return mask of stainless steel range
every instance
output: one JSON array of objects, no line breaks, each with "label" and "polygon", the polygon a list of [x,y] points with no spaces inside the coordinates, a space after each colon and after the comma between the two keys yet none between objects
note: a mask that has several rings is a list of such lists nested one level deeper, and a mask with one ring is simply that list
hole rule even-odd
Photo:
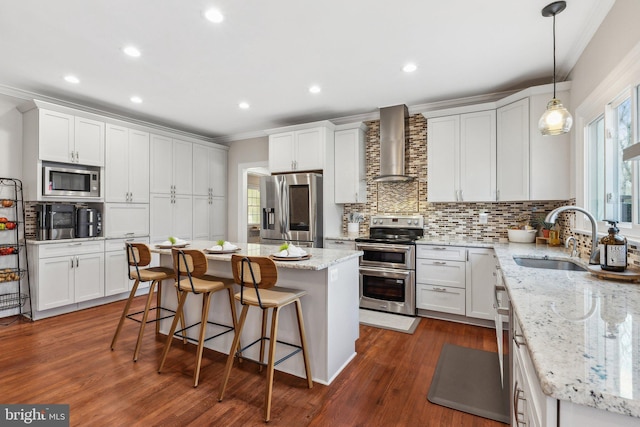
[{"label": "stainless steel range", "polygon": [[401,216],[377,215],[370,218],[370,237],[355,239],[357,249],[365,252],[360,261],[360,307],[400,314],[416,316],[415,296],[416,292],[415,279],[415,241],[424,235],[424,221],[422,216]]}]

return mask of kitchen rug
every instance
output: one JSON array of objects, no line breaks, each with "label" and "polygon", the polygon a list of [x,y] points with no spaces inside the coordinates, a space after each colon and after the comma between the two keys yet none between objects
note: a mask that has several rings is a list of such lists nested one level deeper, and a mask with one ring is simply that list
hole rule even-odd
[{"label": "kitchen rug", "polygon": [[421,318],[419,317],[411,317],[363,309],[359,309],[359,320],[360,324],[379,328],[392,330],[410,334],[413,334],[419,323]]},{"label": "kitchen rug", "polygon": [[[501,384],[500,370],[497,353],[485,351],[445,343],[441,351],[440,355],[427,397],[430,402],[453,409],[487,418],[504,423],[509,423],[509,378],[505,377],[505,388]],[[508,361],[504,360],[507,367]]]}]

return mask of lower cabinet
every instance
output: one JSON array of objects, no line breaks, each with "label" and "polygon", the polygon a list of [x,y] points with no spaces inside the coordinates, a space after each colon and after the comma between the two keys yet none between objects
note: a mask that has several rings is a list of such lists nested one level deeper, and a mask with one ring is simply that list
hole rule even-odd
[{"label": "lower cabinet", "polygon": [[34,271],[34,277],[37,284],[37,309],[41,311],[102,297],[105,295],[104,284],[104,241],[87,241],[85,242],[75,242],[35,245],[32,252],[36,255],[31,259],[37,259],[37,271]]},{"label": "lower cabinet", "polygon": [[[133,281],[128,278],[129,270],[125,246],[125,242],[148,243],[150,241],[147,237],[132,239],[113,239],[105,241],[105,252],[104,256],[105,272],[104,289],[105,287],[105,296],[114,295],[131,291]],[[141,282],[138,288],[144,288],[149,286],[150,282]]]},{"label": "lower cabinet", "polygon": [[495,285],[497,280],[495,259],[493,249],[475,248],[468,248],[468,260],[466,263],[466,275],[467,279],[466,296],[466,315],[469,317],[491,320],[495,320],[494,295]]},{"label": "lower cabinet", "polygon": [[417,284],[417,308],[460,315],[465,316],[465,289],[452,287],[427,285],[425,284]]}]

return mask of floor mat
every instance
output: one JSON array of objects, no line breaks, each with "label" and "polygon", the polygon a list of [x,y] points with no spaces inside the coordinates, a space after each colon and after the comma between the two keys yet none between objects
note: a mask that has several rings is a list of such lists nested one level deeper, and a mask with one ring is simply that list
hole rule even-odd
[{"label": "floor mat", "polygon": [[[441,352],[427,398],[432,403],[509,424],[509,379],[507,375],[504,380],[505,388],[501,386],[500,371],[497,353],[452,345],[445,343]],[[505,358],[505,366],[508,366],[508,362]]]},{"label": "floor mat", "polygon": [[359,309],[359,322],[362,324],[375,327],[413,334],[421,319],[420,317],[411,317],[363,309]]}]

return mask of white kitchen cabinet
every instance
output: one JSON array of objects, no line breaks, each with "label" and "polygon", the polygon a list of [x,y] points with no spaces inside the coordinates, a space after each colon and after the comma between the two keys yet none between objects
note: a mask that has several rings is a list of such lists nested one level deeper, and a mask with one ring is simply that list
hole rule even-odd
[{"label": "white kitchen cabinet", "polygon": [[496,280],[496,267],[493,249],[477,248],[467,248],[468,260],[466,263],[466,315],[469,317],[491,320],[495,320],[494,295]]},{"label": "white kitchen cabinet", "polygon": [[215,240],[226,239],[226,198],[203,196],[193,196],[193,240]]},{"label": "white kitchen cabinet", "polygon": [[106,164],[104,176],[105,180],[105,201],[120,203],[149,203],[149,133],[110,124],[106,125]]},{"label": "white kitchen cabinet", "polygon": [[225,197],[227,192],[227,151],[221,148],[209,147],[198,144],[193,144],[193,196],[202,196]]},{"label": "white kitchen cabinet", "polygon": [[[529,119],[529,99],[525,98],[497,109],[497,198],[501,201],[509,201],[528,200],[530,179],[529,168],[529,130],[530,126]],[[537,127],[537,121],[533,126]]]},{"label": "white kitchen cabinet", "polygon": [[213,197],[211,201],[211,210],[212,214],[210,217],[210,230],[211,240],[227,239],[227,203],[226,198],[218,197]]},{"label": "white kitchen cabinet", "polygon": [[428,160],[427,175],[427,197],[429,201],[436,202],[471,201],[494,201],[496,184],[496,110],[483,111],[428,119],[427,156]]},{"label": "white kitchen cabinet", "polygon": [[334,161],[335,169],[334,191],[335,203],[366,203],[367,198],[366,181],[365,134],[366,126],[362,123],[358,123],[347,128],[340,127],[335,133],[335,157]]},{"label": "white kitchen cabinet", "polygon": [[40,160],[53,161],[67,163],[77,163],[85,165],[104,166],[104,143],[105,135],[104,128],[105,124],[102,122],[55,111],[37,108],[29,113],[37,116],[38,151]]},{"label": "white kitchen cabinet", "polygon": [[109,238],[119,238],[139,236],[148,236],[150,231],[149,226],[149,204],[127,203],[107,203],[104,205],[103,218],[104,237]]},{"label": "white kitchen cabinet", "polygon": [[416,286],[416,308],[464,316],[465,314],[465,289],[452,287],[440,286],[418,283]]},{"label": "white kitchen cabinet", "polygon": [[171,236],[186,240],[191,240],[192,236],[192,196],[167,194],[154,194],[152,193],[150,197],[150,239],[152,243],[157,243],[165,241]]},{"label": "white kitchen cabinet", "polygon": [[356,246],[355,241],[351,240],[333,239],[326,238],[324,241],[324,249],[331,249],[352,250],[356,250]]},{"label": "white kitchen cabinet", "polygon": [[277,133],[269,135],[269,168],[272,173],[301,171],[322,170],[324,169],[325,146],[327,142],[327,135],[328,129],[322,125],[318,127]]},{"label": "white kitchen cabinet", "polygon": [[37,290],[37,309],[41,311],[98,298],[104,297],[104,246],[103,241],[86,241],[82,242],[75,242],[35,245],[33,251],[37,260],[37,270],[33,271]]},{"label": "white kitchen cabinet", "polygon": [[192,186],[193,182],[192,164],[193,150],[193,143],[164,136],[152,134],[150,145],[150,193],[174,194],[191,195],[193,190]]},{"label": "white kitchen cabinet", "polygon": [[[148,238],[139,238],[135,239],[119,239],[107,240],[105,243],[105,279],[104,283],[105,289],[105,296],[114,295],[130,291],[134,281],[128,278],[129,268],[126,250],[125,242],[136,243],[148,243]],[[150,282],[141,282],[138,288],[144,288],[149,286]]]},{"label": "white kitchen cabinet", "polygon": [[466,278],[466,247],[445,246],[416,245],[416,308],[464,316],[465,312]]}]

